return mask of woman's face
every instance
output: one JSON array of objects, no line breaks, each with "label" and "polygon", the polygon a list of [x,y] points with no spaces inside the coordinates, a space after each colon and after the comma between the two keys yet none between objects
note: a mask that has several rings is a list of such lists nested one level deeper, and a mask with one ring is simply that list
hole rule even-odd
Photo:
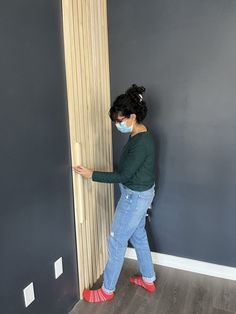
[{"label": "woman's face", "polygon": [[135,114],[131,114],[129,118],[125,117],[126,116],[118,115],[118,116],[115,122],[118,123],[120,123],[124,121],[127,127],[130,127],[136,120],[136,116]]}]

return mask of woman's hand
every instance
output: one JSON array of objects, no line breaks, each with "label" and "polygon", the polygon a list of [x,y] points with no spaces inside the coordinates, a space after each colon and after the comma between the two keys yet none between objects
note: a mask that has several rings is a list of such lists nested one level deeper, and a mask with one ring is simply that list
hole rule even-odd
[{"label": "woman's hand", "polygon": [[76,166],[72,167],[75,172],[75,173],[79,174],[88,179],[91,178],[92,178],[93,170],[85,167],[81,165]]}]

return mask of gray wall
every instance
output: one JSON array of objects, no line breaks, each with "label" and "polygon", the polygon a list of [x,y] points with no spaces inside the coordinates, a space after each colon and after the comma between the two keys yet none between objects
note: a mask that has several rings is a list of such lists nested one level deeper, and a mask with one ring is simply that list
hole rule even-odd
[{"label": "gray wall", "polygon": [[[149,114],[145,122],[154,136],[156,144],[156,178],[158,187],[151,219],[151,223],[148,227],[149,237],[152,251],[236,267],[236,204],[236,90],[235,86],[236,78],[236,1],[232,0],[128,0],[108,0],[110,65],[112,100],[132,83],[143,84],[147,89],[145,98],[149,107]],[[122,147],[127,139],[126,135],[121,135],[113,128],[114,156],[117,165]],[[120,195],[116,185],[116,201]]]},{"label": "gray wall", "polygon": [[[62,38],[62,22],[60,1],[36,0],[0,0],[0,36],[1,40],[0,61],[0,141],[1,148],[0,161],[0,296],[1,314],[21,314],[25,313],[42,314],[67,314],[78,299],[78,289],[77,284],[72,186],[68,120]],[[32,281],[34,282],[36,300],[29,307],[25,309],[22,290]],[[55,281],[54,277],[54,261],[62,256],[64,263],[64,274]]]}]

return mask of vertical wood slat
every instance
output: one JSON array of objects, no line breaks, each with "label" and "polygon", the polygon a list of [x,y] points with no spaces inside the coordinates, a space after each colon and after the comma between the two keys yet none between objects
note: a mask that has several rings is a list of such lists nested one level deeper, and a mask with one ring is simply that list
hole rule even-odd
[{"label": "vertical wood slat", "polygon": [[[85,46],[85,55],[87,56],[86,60],[86,70],[87,68],[86,76],[87,88],[88,104],[92,104],[93,96],[90,91],[91,81],[91,63],[90,48],[89,50],[90,44],[90,36],[91,30],[89,27],[88,21],[87,4],[81,1],[83,14],[82,14],[85,26],[83,35],[85,40],[84,42]],[[91,243],[91,249],[92,255],[90,255],[92,259],[98,260],[98,248],[94,240],[97,236],[97,229],[96,220],[93,219],[96,215],[96,211],[94,211],[95,207],[95,192],[93,187],[92,192],[91,205],[89,205],[89,221],[90,225],[87,227],[91,229],[90,230],[92,242]],[[88,161],[92,168],[93,163],[94,149],[94,145],[90,145],[89,148],[90,148],[89,155],[90,159]],[[93,143],[93,131],[90,127],[88,130],[88,140]],[[94,263],[91,263],[93,278],[97,272],[97,265]],[[91,116],[91,106],[88,105],[87,118],[87,122]]]},{"label": "vertical wood slat", "polygon": [[[79,163],[92,169],[106,171],[112,171],[112,139],[111,122],[108,115],[110,104],[109,70],[108,49],[107,18],[106,0],[62,0],[64,42],[68,105],[72,162],[73,165]],[[114,210],[114,192],[112,184],[102,184],[85,179],[73,172],[74,201],[79,281],[81,299],[83,289],[91,287],[103,272],[107,258],[107,236],[109,235],[111,222]]]},{"label": "vertical wood slat", "polygon": [[[100,84],[99,88],[101,92],[101,99],[105,99],[105,88],[104,83],[105,79],[104,70],[104,65],[102,49],[103,44],[102,37],[102,26],[101,13],[102,15],[101,9],[102,5],[102,1],[100,1],[98,7],[97,5],[97,9],[98,37],[97,35],[98,43],[98,51],[100,63],[99,72],[99,76],[101,77]],[[102,166],[104,167],[108,163],[107,156],[107,142],[106,121],[108,117],[104,115],[102,115],[101,119],[105,129],[105,133],[103,138],[104,142],[103,149],[103,155],[104,157]],[[104,231],[104,232],[108,232],[107,231],[108,224],[105,223],[108,221],[107,212],[104,211],[104,215],[106,218],[106,220],[102,220]],[[103,201],[104,202],[106,207],[108,207],[108,201],[107,203],[108,198],[104,198]],[[108,190],[108,186],[107,184],[104,188],[106,192],[106,195],[109,195]],[[105,245],[106,247],[106,243],[102,243]]]},{"label": "vertical wood slat", "polygon": [[[90,57],[92,62],[92,84],[94,89],[93,110],[91,113],[93,129],[97,136],[93,139],[95,140],[94,145],[95,150],[102,148],[101,144],[100,123],[101,122],[100,115],[100,111],[99,107],[100,103],[98,100],[99,89],[98,86],[98,80],[95,78],[99,77],[97,72],[98,56],[97,58],[96,45],[97,28],[94,23],[95,19],[94,12],[95,14],[94,5],[95,1],[89,1],[90,7],[89,11],[91,15],[90,22],[90,26],[94,31],[95,36],[91,36],[91,48],[90,53],[91,53]],[[96,228],[97,232],[97,236],[99,244],[97,248],[98,250],[97,255],[98,253],[98,267],[100,273],[104,265],[104,261],[101,257],[101,251],[103,251],[103,242],[101,236],[104,234],[101,232],[101,228],[102,210],[97,213],[97,220],[96,225],[100,227]],[[102,186],[98,185],[97,196],[97,200],[98,204],[101,204],[101,187]],[[99,154],[96,161],[99,168],[100,166],[101,154]]]},{"label": "vertical wood slat", "polygon": [[[98,100],[97,104],[99,107],[97,118],[100,124],[104,127],[102,110],[103,106],[101,95],[101,82],[102,80],[100,66],[102,62],[101,57],[99,51],[99,30],[100,26],[98,22],[98,9],[102,1],[98,1],[96,5],[93,0],[93,14],[94,28],[96,31],[94,38],[94,45],[95,43],[94,49],[92,52],[95,57],[95,55],[98,57],[94,58],[95,64],[96,77],[100,77],[100,81],[96,81],[97,85],[97,100]],[[104,142],[105,134],[102,134],[101,129],[98,127],[99,136],[97,138],[97,142],[95,145],[101,150],[101,154],[99,156],[99,167],[103,167],[103,161],[105,157],[104,154],[104,147],[105,143]],[[103,232],[104,230],[104,225],[105,213],[104,209],[106,206],[105,202],[103,198],[102,189],[104,191],[107,187],[99,185],[99,202],[105,205],[104,207],[100,212],[100,224],[102,227]],[[100,262],[100,267],[102,267],[102,262],[104,262],[104,244],[105,238],[103,233],[101,233],[100,236],[99,258]]]}]

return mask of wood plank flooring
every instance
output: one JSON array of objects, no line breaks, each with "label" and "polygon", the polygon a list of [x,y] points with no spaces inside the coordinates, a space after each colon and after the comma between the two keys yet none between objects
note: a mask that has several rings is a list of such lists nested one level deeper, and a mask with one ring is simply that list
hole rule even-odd
[{"label": "wood plank flooring", "polygon": [[[69,314],[160,314],[236,314],[236,281],[228,280],[184,271],[157,265],[155,267],[157,278],[157,289],[155,293],[146,292],[143,288],[132,285],[128,280],[129,276],[139,273],[137,261],[129,259],[125,259],[122,271],[117,285],[115,298],[107,302],[91,304],[85,301],[79,301]],[[102,275],[94,286],[93,289],[100,288],[102,281]]]}]

